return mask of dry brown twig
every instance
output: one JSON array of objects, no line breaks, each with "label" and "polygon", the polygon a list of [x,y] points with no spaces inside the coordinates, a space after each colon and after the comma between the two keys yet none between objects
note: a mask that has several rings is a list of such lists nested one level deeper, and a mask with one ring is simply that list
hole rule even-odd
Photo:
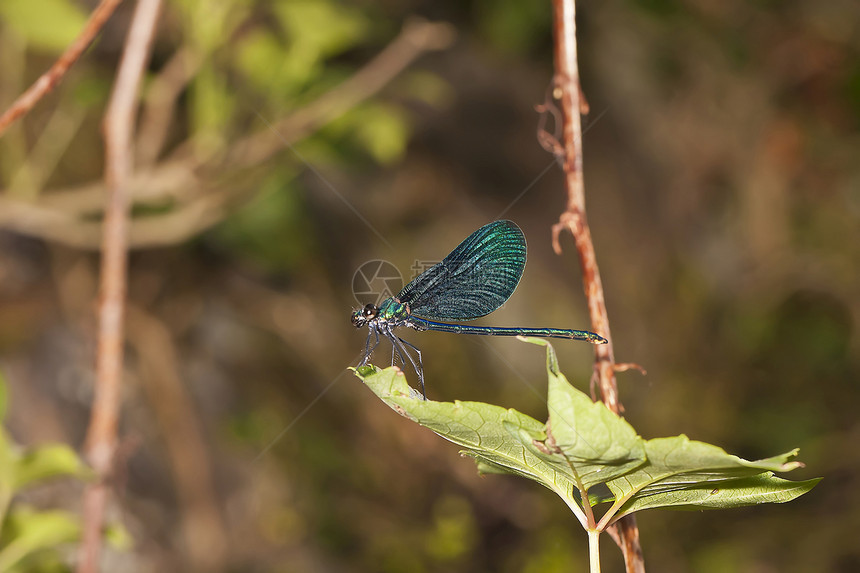
[{"label": "dry brown twig", "polygon": [[102,0],[98,7],[94,10],[77,39],[72,43],[55,63],[29,88],[22,95],[18,97],[0,118],[0,137],[15,120],[25,115],[48,93],[59,83],[70,68],[92,42],[122,0]]},{"label": "dry brown twig", "polygon": [[108,193],[104,224],[98,317],[98,343],[96,361],[96,377],[92,410],[85,446],[85,455],[99,477],[97,481],[86,488],[83,503],[83,536],[77,572],[93,573],[98,570],[104,514],[117,444],[117,429],[120,406],[120,392],[123,368],[124,316],[127,263],[127,239],[129,202],[126,189],[132,169],[132,138],[138,93],[155,31],[161,0],[139,0],[135,10],[104,121],[106,155],[105,168],[105,185]]},{"label": "dry brown twig", "polygon": [[155,163],[163,149],[170,127],[175,115],[176,102],[201,64],[201,58],[186,46],[181,46],[168,61],[149,85],[145,99],[136,146],[137,159],[136,164],[139,168],[147,168]]},{"label": "dry brown twig", "polygon": [[[563,114],[562,157],[568,200],[566,210],[553,227],[553,245],[557,254],[561,254],[560,235],[565,229],[572,234],[579,255],[592,329],[609,341],[604,345],[595,345],[595,370],[603,402],[614,412],[620,413],[623,409],[618,397],[615,375],[616,367],[603,289],[589,226],[586,218],[582,150],[582,133],[580,113],[583,109],[578,71],[575,16],[575,0],[553,0],[555,40],[555,94],[560,101]],[[629,573],[644,573],[644,562],[635,519],[632,515],[619,520],[617,532],[609,531],[623,552],[626,568]]]}]

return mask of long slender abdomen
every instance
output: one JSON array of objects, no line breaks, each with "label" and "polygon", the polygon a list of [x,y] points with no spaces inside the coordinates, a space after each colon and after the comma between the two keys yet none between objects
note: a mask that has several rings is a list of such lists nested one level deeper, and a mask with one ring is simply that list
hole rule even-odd
[{"label": "long slender abdomen", "polygon": [[444,323],[432,321],[411,316],[408,321],[415,323],[421,329],[461,334],[504,336],[528,336],[546,338],[559,338],[586,341],[595,344],[606,344],[606,339],[590,331],[566,329],[544,328],[502,327],[490,327]]}]

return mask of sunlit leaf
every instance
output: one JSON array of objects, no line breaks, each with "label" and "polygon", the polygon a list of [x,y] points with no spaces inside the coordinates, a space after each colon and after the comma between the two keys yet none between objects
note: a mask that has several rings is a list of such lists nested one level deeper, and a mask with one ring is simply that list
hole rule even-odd
[{"label": "sunlit leaf", "polygon": [[288,33],[293,46],[301,45],[309,47],[321,57],[329,57],[337,54],[350,47],[367,35],[370,25],[368,18],[364,13],[354,7],[338,2],[323,0],[295,0],[273,4],[273,10]]},{"label": "sunlit leaf", "polygon": [[89,476],[89,471],[76,452],[67,446],[59,444],[51,444],[27,450],[15,463],[14,478],[14,488],[18,489],[37,481],[65,475],[82,477]]},{"label": "sunlit leaf", "polygon": [[128,530],[120,523],[112,523],[105,528],[104,533],[105,541],[109,543],[113,548],[119,551],[127,551],[133,548],[134,544],[134,540]]},{"label": "sunlit leaf", "polygon": [[[773,472],[791,471],[802,465],[795,461],[796,451],[757,461],[748,461],[727,453],[719,447],[689,440],[685,435],[644,441],[626,421],[569,384],[559,370],[554,351],[544,339],[525,339],[532,343],[546,346],[549,384],[548,399],[549,421],[545,424],[515,410],[478,402],[436,402],[423,400],[407,383],[403,373],[394,367],[383,370],[363,367],[356,372],[372,391],[397,412],[465,448],[462,453],[476,460],[480,471],[487,473],[509,473],[529,478],[556,492],[585,524],[582,498],[587,494],[589,505],[614,502],[605,514],[600,527],[605,527],[624,514],[653,507],[694,508],[719,508],[788,501],[810,490],[818,481],[793,482],[774,477]],[[602,486],[594,493],[588,491],[596,485]],[[606,486],[612,495],[604,494]]]},{"label": "sunlit leaf", "polygon": [[273,9],[288,38],[288,49],[279,66],[270,72],[279,75],[278,82],[291,82],[298,85],[305,85],[316,79],[322,73],[324,60],[338,54],[354,45],[368,34],[369,20],[363,13],[356,9],[339,3],[322,0],[296,0],[288,2],[281,2],[273,4]]},{"label": "sunlit leaf", "polygon": [[5,520],[0,545],[0,571],[8,571],[17,564],[40,551],[55,547],[60,544],[74,542],[79,538],[80,528],[80,519],[72,513],[61,511],[51,511],[35,512],[29,509],[19,508],[9,514]]},{"label": "sunlit leaf", "polygon": [[570,495],[573,485],[563,472],[558,472],[537,450],[531,442],[545,440],[544,425],[538,421],[515,410],[478,402],[437,402],[424,400],[408,385],[402,372],[394,366],[363,377],[364,382],[387,404],[398,413],[415,421],[465,449],[461,453],[475,459],[480,469],[495,473],[509,473],[534,479],[561,495]]},{"label": "sunlit leaf", "polygon": [[546,347],[549,384],[547,403],[549,413],[547,425],[551,440],[547,447],[554,447],[576,470],[577,478],[586,489],[598,483],[603,483],[616,476],[624,474],[645,462],[645,452],[644,441],[625,420],[612,412],[601,403],[592,401],[590,397],[573,387],[559,370],[555,352],[547,340],[531,338],[528,342]]},{"label": "sunlit leaf", "polygon": [[643,509],[659,507],[694,508],[725,508],[764,503],[789,501],[810,490],[819,480],[793,482],[774,477],[772,471],[786,472],[803,466],[792,459],[797,456],[797,449],[765,460],[749,461],[727,453],[718,447],[681,436],[654,439],[646,442],[647,463],[624,476],[606,483],[617,499],[623,502],[618,516]]},{"label": "sunlit leaf", "polygon": [[237,65],[256,88],[283,96],[289,92],[290,86],[297,90],[302,87],[284,74],[282,70],[286,49],[272,33],[264,30],[257,30],[244,35],[237,45],[235,54]]},{"label": "sunlit leaf", "polygon": [[235,100],[223,76],[213,66],[204,66],[198,74],[191,90],[192,98],[192,115],[195,132],[195,143],[204,151],[213,152],[225,144],[223,130],[233,116],[233,111],[235,107]]},{"label": "sunlit leaf", "polygon": [[372,106],[356,118],[356,137],[365,149],[380,163],[389,163],[402,157],[406,147],[409,131],[406,116],[398,110],[390,106]]}]

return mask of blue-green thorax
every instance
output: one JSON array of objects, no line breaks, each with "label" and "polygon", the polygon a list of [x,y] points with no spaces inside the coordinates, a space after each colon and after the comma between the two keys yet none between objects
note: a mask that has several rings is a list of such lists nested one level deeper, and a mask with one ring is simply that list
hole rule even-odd
[{"label": "blue-green thorax", "polygon": [[372,304],[368,304],[362,308],[356,310],[352,313],[351,320],[352,324],[357,327],[369,326],[372,331],[377,331],[381,328],[386,328],[390,329],[403,324],[411,324],[407,320],[411,313],[408,303],[401,303],[399,299],[392,297],[387,299],[378,307]]},{"label": "blue-green thorax", "polygon": [[399,319],[407,317],[410,313],[408,305],[400,302],[397,298],[391,297],[382,302],[378,308],[378,317],[387,321]]}]

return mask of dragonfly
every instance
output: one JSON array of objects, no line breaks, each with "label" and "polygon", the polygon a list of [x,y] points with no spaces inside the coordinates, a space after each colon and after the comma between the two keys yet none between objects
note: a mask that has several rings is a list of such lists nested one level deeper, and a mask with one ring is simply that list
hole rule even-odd
[{"label": "dragonfly", "polygon": [[368,334],[360,366],[367,365],[382,336],[392,343],[392,365],[395,353],[405,367],[407,359],[419,377],[422,397],[426,396],[422,353],[416,346],[396,334],[395,329],[404,327],[420,331],[436,331],[460,334],[506,336],[525,336],[579,340],[603,345],[608,341],[596,333],[584,330],[544,328],[476,326],[456,323],[476,319],[492,313],[505,303],[517,288],[525,267],[527,252],[525,237],[522,231],[514,222],[507,220],[496,220],[477,229],[440,262],[425,271],[409,283],[395,296],[385,299],[379,306],[369,304],[352,312],[351,321],[356,328],[368,327]]}]

